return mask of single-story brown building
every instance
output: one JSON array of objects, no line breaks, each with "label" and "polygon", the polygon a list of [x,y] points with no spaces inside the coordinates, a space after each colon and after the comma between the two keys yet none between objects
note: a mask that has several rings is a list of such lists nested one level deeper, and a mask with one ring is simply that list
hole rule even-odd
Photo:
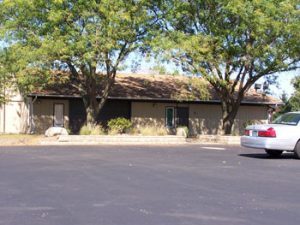
[{"label": "single-story brown building", "polygon": [[[103,109],[99,115],[98,121],[104,124],[109,120],[113,118],[120,117],[128,118],[137,126],[149,125],[173,127],[183,126],[187,126],[192,134],[217,134],[221,132],[221,111],[220,102],[213,90],[209,90],[209,98],[204,98],[199,91],[193,85],[189,77],[162,75],[134,75],[118,75],[115,84]],[[76,134],[85,122],[85,111],[82,99],[76,90],[65,84],[63,85],[57,85],[46,90],[36,92],[30,94],[25,98],[16,95],[11,101],[4,105],[0,106],[0,133],[23,133],[27,132],[44,133],[46,129],[52,126],[62,126],[69,129]],[[251,89],[246,95],[240,107],[233,129],[233,134],[241,134],[246,123],[253,120],[258,121],[267,122],[269,109],[281,103],[280,100],[262,94]]]}]

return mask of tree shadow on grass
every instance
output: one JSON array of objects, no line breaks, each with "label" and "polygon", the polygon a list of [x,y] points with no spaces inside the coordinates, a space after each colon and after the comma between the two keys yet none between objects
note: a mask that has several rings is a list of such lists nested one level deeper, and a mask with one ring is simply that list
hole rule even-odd
[{"label": "tree shadow on grass", "polygon": [[269,154],[263,153],[246,154],[239,154],[239,156],[243,157],[259,159],[269,160],[276,159],[296,159],[294,155],[294,153],[290,152],[284,152],[281,156],[277,157],[273,157],[268,155]]}]

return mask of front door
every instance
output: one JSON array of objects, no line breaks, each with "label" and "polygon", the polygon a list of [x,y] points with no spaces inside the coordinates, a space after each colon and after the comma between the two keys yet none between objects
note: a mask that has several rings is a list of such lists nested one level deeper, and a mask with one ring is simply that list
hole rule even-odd
[{"label": "front door", "polygon": [[62,104],[54,104],[54,121],[53,123],[54,127],[64,127],[64,105]]},{"label": "front door", "polygon": [[174,113],[175,112],[174,107],[166,107],[165,115],[166,117],[165,122],[166,122],[165,126],[166,124],[166,127],[170,128],[174,128],[175,127],[175,123],[173,122],[175,122]]}]

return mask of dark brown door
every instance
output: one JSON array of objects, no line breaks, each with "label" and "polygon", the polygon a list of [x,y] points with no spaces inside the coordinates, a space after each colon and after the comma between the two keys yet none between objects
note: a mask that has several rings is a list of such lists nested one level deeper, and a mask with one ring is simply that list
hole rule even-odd
[{"label": "dark brown door", "polygon": [[189,108],[187,107],[177,107],[176,110],[176,123],[177,127],[182,126],[188,127],[189,125]]}]

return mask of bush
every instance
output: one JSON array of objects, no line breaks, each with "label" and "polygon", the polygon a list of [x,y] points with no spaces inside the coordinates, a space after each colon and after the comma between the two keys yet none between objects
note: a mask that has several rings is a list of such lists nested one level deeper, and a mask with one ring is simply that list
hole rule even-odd
[{"label": "bush", "polygon": [[161,136],[168,135],[168,132],[166,128],[164,127],[151,126],[147,125],[149,126],[145,126],[137,128],[134,129],[136,134],[139,134],[145,136]]},{"label": "bush", "polygon": [[102,126],[100,125],[90,124],[86,124],[88,125],[84,125],[80,130],[79,134],[82,135],[101,135],[105,133],[105,132]]},{"label": "bush", "polygon": [[182,127],[177,127],[176,130],[176,135],[181,136],[188,137],[189,135],[189,131],[188,127],[184,126],[180,126]]},{"label": "bush", "polygon": [[112,119],[108,122],[109,133],[114,134],[120,134],[128,132],[132,126],[132,124],[130,120],[124,118],[118,117],[120,118]]},{"label": "bush", "polygon": [[242,128],[245,128],[250,125],[258,124],[262,124],[266,123],[260,120],[246,120],[248,121],[244,122],[242,126],[244,127]]}]

